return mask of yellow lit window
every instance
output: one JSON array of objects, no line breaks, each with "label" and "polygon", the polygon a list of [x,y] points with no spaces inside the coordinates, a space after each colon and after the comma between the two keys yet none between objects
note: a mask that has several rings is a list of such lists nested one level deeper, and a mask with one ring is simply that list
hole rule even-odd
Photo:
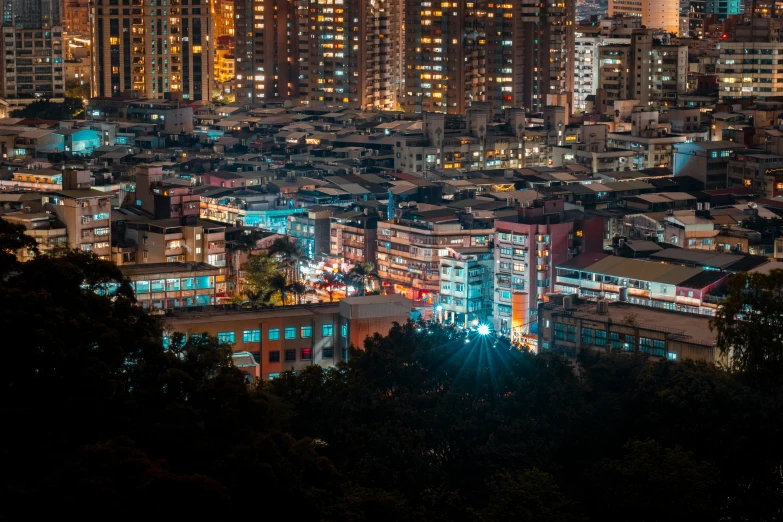
[{"label": "yellow lit window", "polygon": [[119,67],[117,66],[112,66],[112,74],[119,74]]},{"label": "yellow lit window", "polygon": [[110,45],[118,45],[119,43],[119,38],[117,37],[110,37]]},{"label": "yellow lit window", "polygon": [[196,54],[200,54],[202,51],[202,46],[198,45],[194,45],[193,48],[193,53]]}]

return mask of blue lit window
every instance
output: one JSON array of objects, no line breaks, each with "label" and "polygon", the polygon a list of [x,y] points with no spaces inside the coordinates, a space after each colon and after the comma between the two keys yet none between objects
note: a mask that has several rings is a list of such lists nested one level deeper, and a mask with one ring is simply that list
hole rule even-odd
[{"label": "blue lit window", "polygon": [[275,328],[273,329],[269,329],[268,334],[268,338],[270,341],[275,340],[279,340],[280,338],[280,330],[279,328]]},{"label": "blue lit window", "polygon": [[260,342],[260,336],[261,338],[260,330],[257,329],[253,330],[243,330],[243,342],[247,343],[252,342]]},{"label": "blue lit window", "polygon": [[98,213],[94,215],[94,219],[97,220],[102,220],[109,219],[109,213],[103,212],[102,213]]},{"label": "blue lit window", "polygon": [[348,335],[348,328],[347,324],[343,324],[342,326],[341,324],[341,333],[342,337],[347,337]]},{"label": "blue lit window", "polygon": [[306,338],[311,338],[312,336],[312,326],[302,326],[301,329],[301,338],[305,339]]},{"label": "blue lit window", "polygon": [[284,335],[285,339],[296,339],[296,328],[294,327],[286,327],[284,331]]},{"label": "blue lit window", "polygon": [[163,348],[166,350],[168,350],[170,346],[170,337],[166,335],[164,335],[162,341]]},{"label": "blue lit window", "polygon": [[280,377],[280,373],[278,372],[273,372],[275,373],[270,373],[268,377],[269,380],[276,379]]},{"label": "blue lit window", "polygon": [[333,324],[322,324],[322,336],[325,337],[333,336]]},{"label": "blue lit window", "polygon": [[668,360],[675,361],[677,360],[677,354],[671,352],[667,354],[667,356]]},{"label": "blue lit window", "polygon": [[224,343],[234,343],[235,341],[235,333],[232,331],[228,332],[218,332],[217,337],[219,342]]}]

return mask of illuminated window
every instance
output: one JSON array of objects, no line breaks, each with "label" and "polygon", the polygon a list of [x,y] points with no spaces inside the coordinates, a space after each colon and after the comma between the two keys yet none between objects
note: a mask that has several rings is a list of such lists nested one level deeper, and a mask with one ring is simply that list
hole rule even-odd
[{"label": "illuminated window", "polygon": [[202,46],[198,45],[194,45],[193,48],[193,53],[196,54],[200,54],[202,51]]},{"label": "illuminated window", "polygon": [[119,38],[117,37],[110,37],[110,45],[118,45],[119,43]]}]

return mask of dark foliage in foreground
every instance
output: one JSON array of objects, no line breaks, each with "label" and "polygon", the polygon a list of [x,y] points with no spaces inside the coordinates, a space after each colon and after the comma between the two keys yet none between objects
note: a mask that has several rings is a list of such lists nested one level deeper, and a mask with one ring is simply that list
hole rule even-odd
[{"label": "dark foliage in foreground", "polygon": [[693,362],[651,364],[640,358],[615,354],[581,355],[577,372],[571,363],[553,354],[535,356],[484,340],[466,341],[455,331],[434,326],[403,325],[367,341],[365,351],[351,351],[350,362],[336,369],[310,368],[250,390],[230,363],[230,349],[211,339],[173,339],[170,351],[161,349],[159,323],[136,307],[127,285],[108,298],[92,291],[122,277],[115,266],[78,253],[59,258],[37,257],[0,283],[1,322],[5,346],[0,393],[4,509],[6,513],[78,515],[80,519],[136,520],[167,517],[224,520],[243,514],[284,516],[306,521],[547,521],[780,520],[783,429],[780,389],[765,379],[763,387],[741,376]]}]

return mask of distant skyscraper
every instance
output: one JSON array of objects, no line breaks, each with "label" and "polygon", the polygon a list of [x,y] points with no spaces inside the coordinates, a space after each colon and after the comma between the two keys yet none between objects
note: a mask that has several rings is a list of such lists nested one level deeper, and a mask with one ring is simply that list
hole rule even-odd
[{"label": "distant skyscraper", "polygon": [[296,3],[290,0],[236,0],[234,5],[235,19],[235,71],[237,82],[237,101],[253,103],[262,103],[274,99],[299,99],[299,76],[298,12]]},{"label": "distant skyscraper", "polygon": [[307,0],[237,0],[235,4],[236,66],[238,99],[259,103],[274,99],[285,99],[317,106],[348,106],[365,109],[395,110],[401,77],[402,26],[399,9],[394,9],[400,0],[313,0],[308,4]]},{"label": "distant skyscraper", "polygon": [[519,3],[491,3],[485,0],[474,2],[437,2],[434,8],[431,2],[405,0],[405,108],[412,112],[426,112],[463,113],[474,102],[488,102],[495,111],[517,106],[540,112],[548,103],[571,105],[573,84],[574,28],[574,4],[569,2],[540,4],[532,0],[523,0]]},{"label": "distant skyscraper", "polygon": [[3,25],[7,26],[30,27],[28,28],[57,26],[61,24],[61,0],[3,0]]},{"label": "distant skyscraper", "polygon": [[357,108],[391,110],[397,107],[397,87],[401,81],[401,51],[402,23],[398,3],[402,0],[317,0],[310,3],[308,28],[309,32],[308,79],[309,90],[308,104],[318,106],[332,106],[345,105]]},{"label": "distant skyscraper", "polygon": [[[678,34],[680,29],[679,24],[679,0],[609,0],[608,9],[608,13],[610,17],[618,14],[642,17],[642,24],[648,28],[663,29],[670,33]],[[728,0],[733,2],[738,0]]]},{"label": "distant skyscraper", "polygon": [[65,0],[62,14],[63,22],[62,24],[66,32],[72,34],[76,33],[85,35],[89,35],[90,28],[89,19],[89,0]]},{"label": "distant skyscraper", "polygon": [[94,96],[117,96],[128,90],[137,90],[142,96],[150,98],[164,98],[167,93],[181,93],[184,100],[211,100],[214,64],[213,18],[209,0],[122,0],[123,6],[119,0],[95,0],[91,3],[92,73],[92,92]]},{"label": "distant skyscraper", "polygon": [[61,99],[64,95],[63,46],[60,6],[60,0],[3,0],[3,15],[2,40],[0,40],[0,70],[5,71],[0,76],[0,98],[5,98],[13,105],[25,105],[37,99]]}]

